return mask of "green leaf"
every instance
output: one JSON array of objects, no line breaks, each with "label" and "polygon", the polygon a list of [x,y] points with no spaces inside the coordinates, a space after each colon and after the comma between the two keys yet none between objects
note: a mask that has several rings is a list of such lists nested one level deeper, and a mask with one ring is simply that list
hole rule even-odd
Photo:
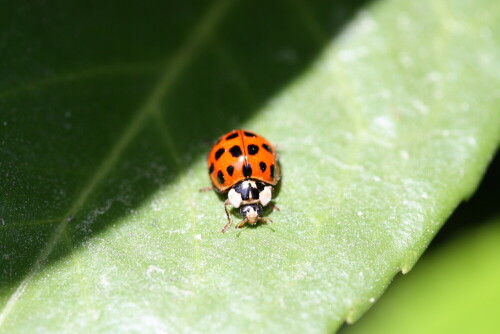
[{"label": "green leaf", "polygon": [[343,328],[342,334],[369,333],[401,333],[401,329],[405,328],[405,333],[497,333],[500,323],[498,319],[498,302],[500,295],[500,220],[496,219],[483,226],[477,231],[469,231],[452,242],[424,256],[411,274],[396,281],[372,310],[356,324]]},{"label": "green leaf", "polygon": [[[500,7],[491,1],[406,1],[384,0],[367,5],[360,2],[244,1],[223,0],[214,2],[128,5],[57,3],[51,5],[7,3],[1,12],[0,143],[0,331],[11,333],[42,332],[166,332],[173,333],[326,332],[359,317],[381,294],[398,271],[408,272],[452,210],[473,192],[500,140],[500,72],[499,65]],[[211,140],[237,126],[257,131],[279,146],[283,176],[275,201],[282,211],[266,212],[275,224],[220,234],[225,218],[222,201],[215,194],[197,192],[209,184],[204,158]]]}]

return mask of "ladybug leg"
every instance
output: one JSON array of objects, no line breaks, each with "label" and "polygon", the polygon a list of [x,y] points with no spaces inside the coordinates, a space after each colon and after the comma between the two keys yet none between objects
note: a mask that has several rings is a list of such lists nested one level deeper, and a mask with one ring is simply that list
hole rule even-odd
[{"label": "ladybug leg", "polygon": [[205,192],[209,191],[214,190],[214,187],[212,186],[210,187],[204,187],[199,189],[199,192]]},{"label": "ladybug leg", "polygon": [[221,231],[223,234],[232,224],[232,219],[230,214],[229,207],[230,203],[229,200],[227,200],[224,202],[226,214],[227,216],[228,222],[223,228]]},{"label": "ladybug leg", "polygon": [[237,229],[243,228],[244,226],[248,221],[248,219],[246,218],[243,220],[234,227]]},{"label": "ladybug leg", "polygon": [[275,205],[272,203],[268,203],[268,207],[269,205],[273,210],[280,211],[279,207]]}]

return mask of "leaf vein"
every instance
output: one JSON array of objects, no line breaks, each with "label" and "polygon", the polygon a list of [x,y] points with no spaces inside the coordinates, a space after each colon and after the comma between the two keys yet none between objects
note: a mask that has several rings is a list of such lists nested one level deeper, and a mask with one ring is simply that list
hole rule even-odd
[{"label": "leaf vein", "polygon": [[[138,110],[118,140],[112,148],[110,153],[84,187],[64,217],[73,216],[82,209],[90,196],[100,183],[115,165],[128,145],[142,128],[152,113],[159,110],[161,102],[186,67],[193,59],[197,50],[206,42],[227,11],[233,0],[215,1],[195,27],[177,53],[167,61],[163,74],[143,105]],[[21,282],[18,287],[8,300],[5,306],[0,313],[0,327],[4,324],[5,320],[22,296],[26,288],[38,272],[42,269],[53,249],[60,242],[69,221],[65,218],[53,232],[49,242],[39,255],[29,273]]]},{"label": "leaf vein", "polygon": [[107,76],[138,75],[142,75],[150,72],[154,73],[161,65],[157,63],[133,63],[129,64],[120,64],[99,66],[91,68],[79,70],[72,72],[62,73],[46,78],[35,80],[31,82],[23,83],[0,92],[0,98],[4,98],[28,92],[31,92],[49,86],[92,79],[102,76]]}]

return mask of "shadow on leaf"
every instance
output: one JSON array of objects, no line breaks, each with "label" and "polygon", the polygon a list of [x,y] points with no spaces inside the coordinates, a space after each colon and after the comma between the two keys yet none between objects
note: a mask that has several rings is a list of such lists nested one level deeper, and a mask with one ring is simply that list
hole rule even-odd
[{"label": "shadow on leaf", "polygon": [[65,257],[88,240],[117,223],[120,217],[129,215],[156,191],[175,180],[197,158],[206,153],[212,140],[231,129],[239,127],[259,110],[269,99],[305,70],[321,51],[325,43],[338,33],[366,1],[258,1],[234,2],[223,0],[212,3],[160,2],[116,7],[111,4],[99,4],[99,8],[61,1],[57,11],[40,4],[12,5],[10,20],[2,20],[3,41],[4,54],[0,70],[0,107],[2,111],[0,164],[3,175],[0,179],[0,291],[3,296],[11,295],[22,281],[27,282],[41,268]]}]

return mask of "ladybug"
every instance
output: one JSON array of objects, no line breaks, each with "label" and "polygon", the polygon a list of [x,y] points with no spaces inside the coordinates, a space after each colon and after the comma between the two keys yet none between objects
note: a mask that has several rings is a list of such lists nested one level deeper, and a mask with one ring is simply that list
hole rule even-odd
[{"label": "ladybug", "polygon": [[228,222],[222,229],[223,233],[233,224],[229,209],[230,205],[240,209],[240,213],[243,219],[235,228],[241,228],[246,224],[254,225],[259,221],[265,223],[271,219],[262,217],[263,208],[270,203],[274,189],[280,179],[280,171],[276,151],[269,141],[254,132],[238,129],[227,133],[220,137],[212,148],[207,158],[207,164],[209,175],[215,191],[221,194],[227,193],[227,199],[224,204]]}]

